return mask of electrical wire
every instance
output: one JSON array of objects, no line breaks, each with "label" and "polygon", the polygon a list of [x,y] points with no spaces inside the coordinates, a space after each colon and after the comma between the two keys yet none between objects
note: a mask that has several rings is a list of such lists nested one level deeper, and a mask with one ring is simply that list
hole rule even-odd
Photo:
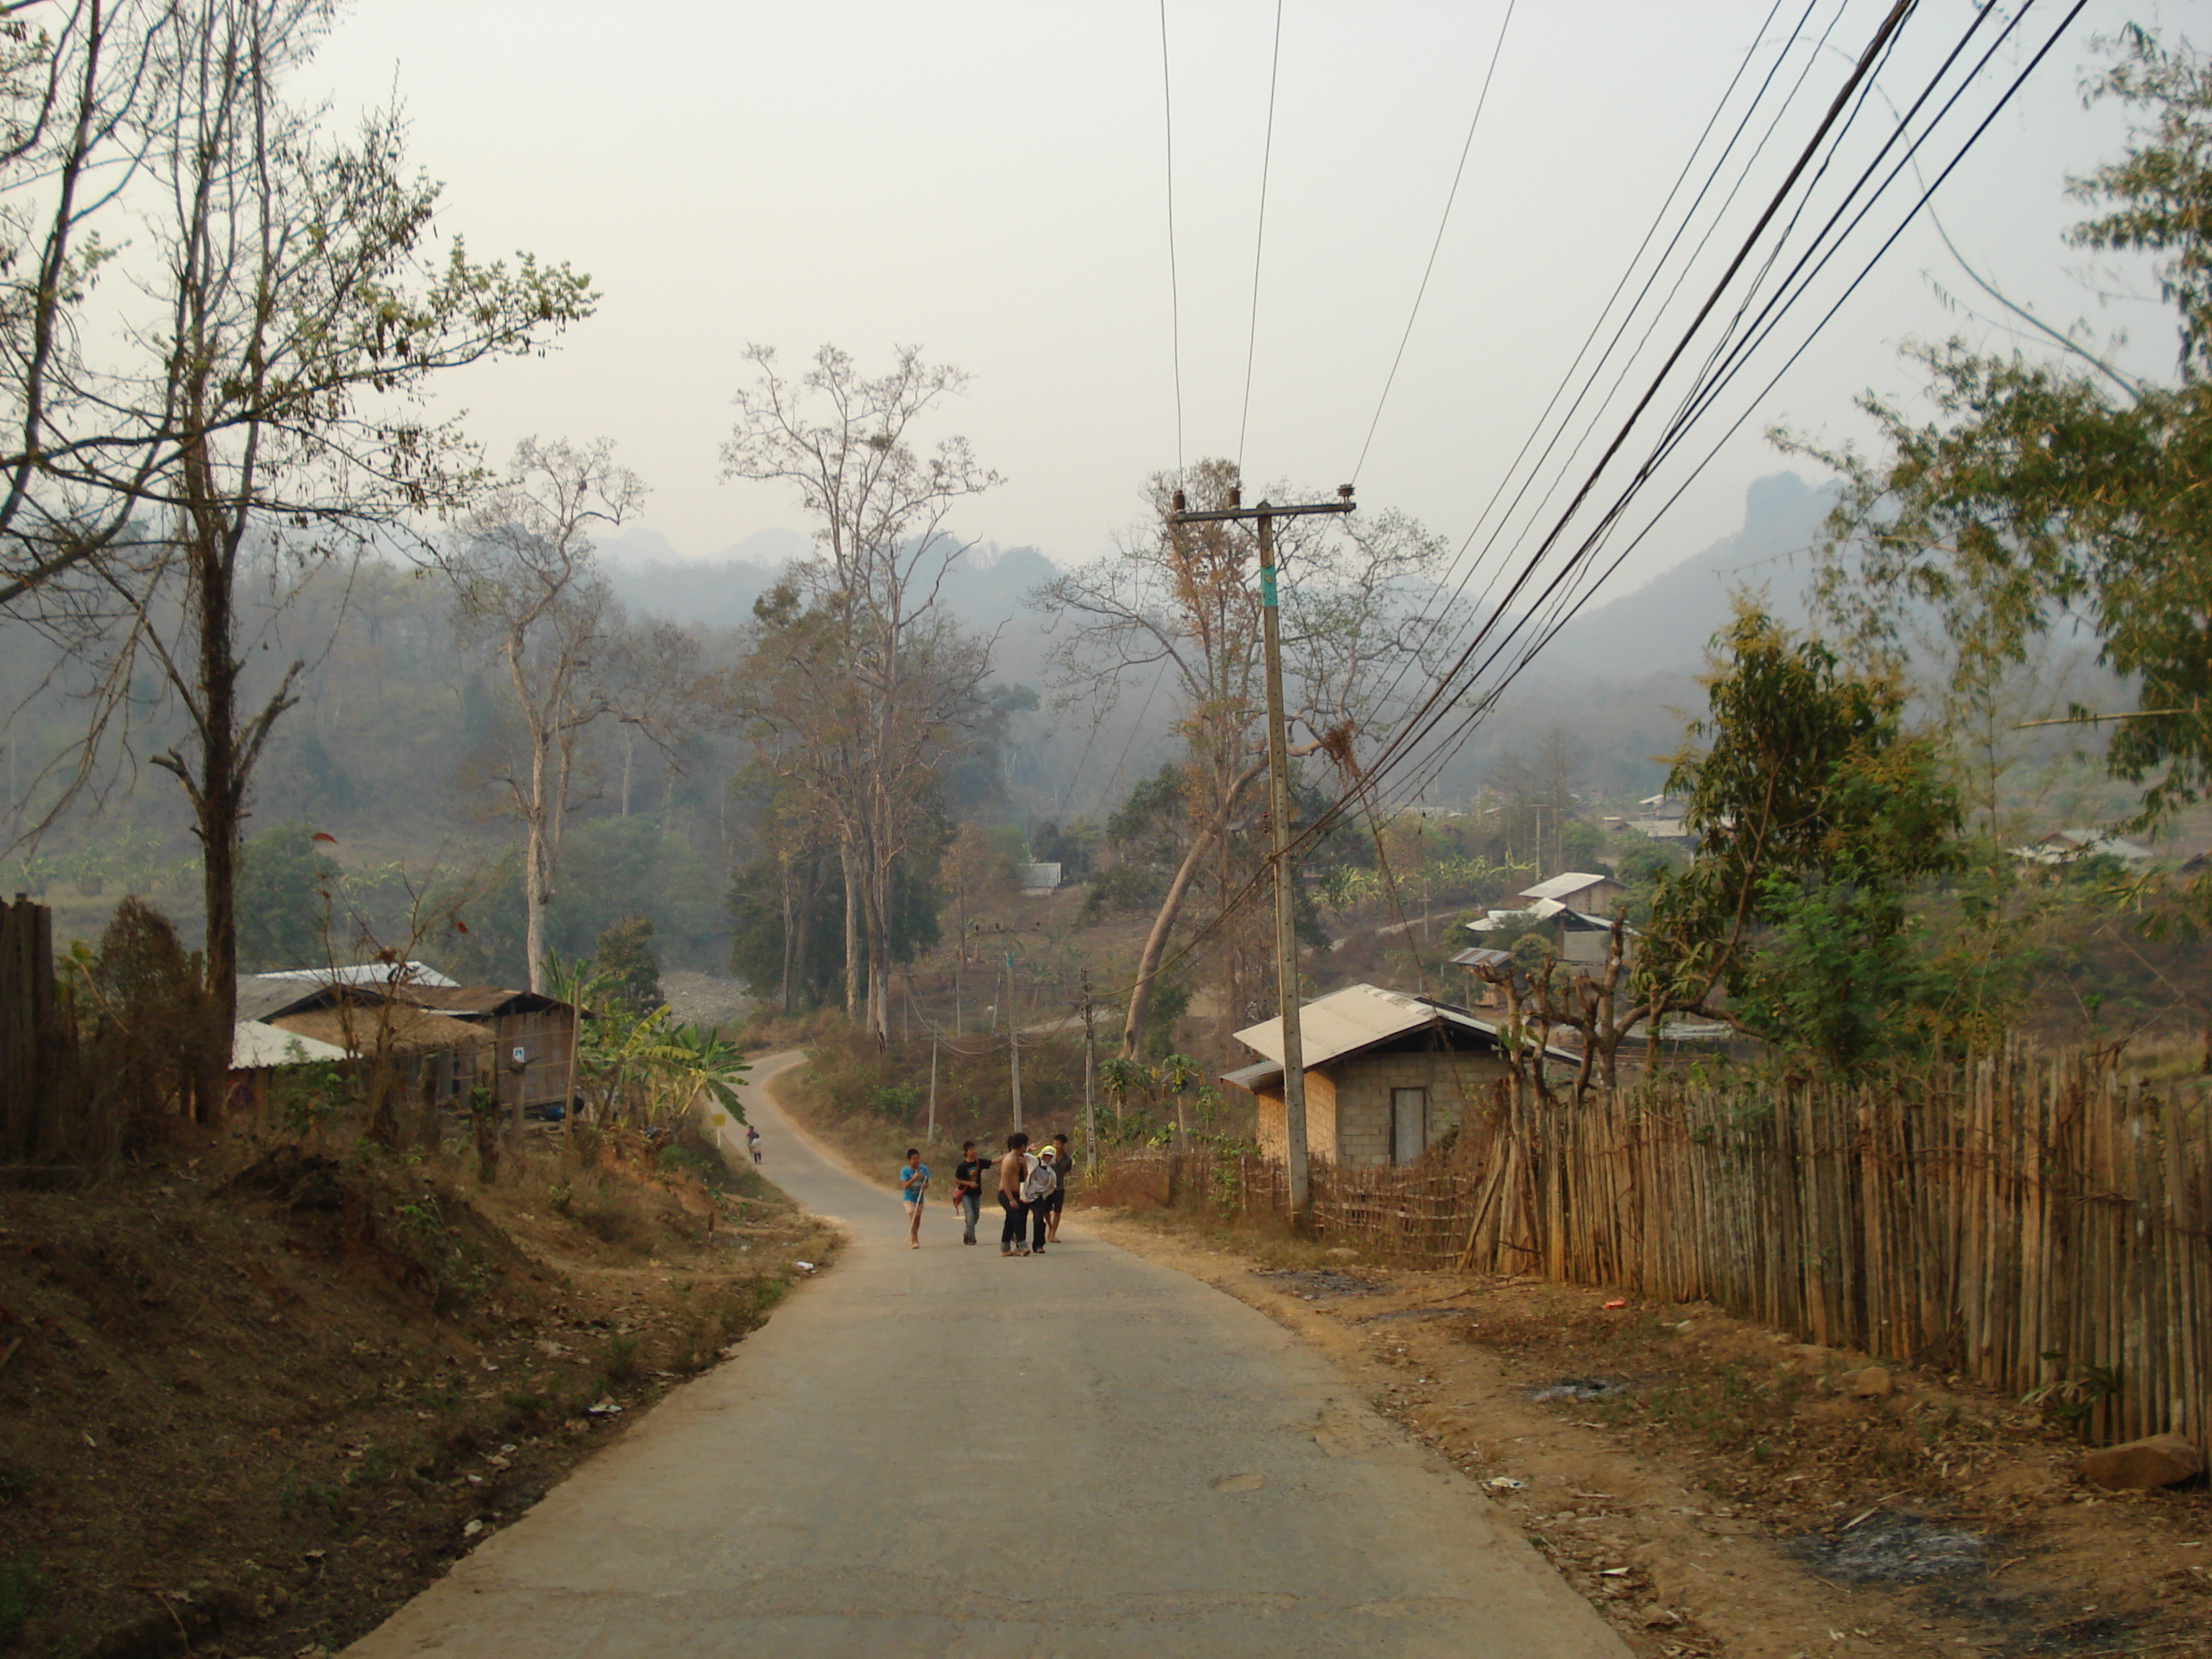
[{"label": "electrical wire", "polygon": [[[1595,378],[1616,349],[1629,325],[1650,297],[1650,294],[1758,110],[1764,102],[1785,59],[1778,55],[1712,164],[1705,181],[1684,211],[1682,222],[1664,247],[1591,369],[1591,378],[1576,397],[1498,524],[1474,563],[1465,563],[1466,555],[1550,422],[1562,397],[1565,396],[1648,249],[1667,220],[1668,215],[1753,60],[1758,44],[1771,28],[1784,0],[1774,0],[1753,39],[1753,47],[1746,52],[1629,261],[1557,386],[1464,539],[1454,562],[1464,564],[1459,580],[1442,605],[1416,619],[1414,628],[1423,630],[1420,645],[1405,658],[1382,695],[1383,705],[1393,699],[1420,651],[1425,650],[1461,601],[1472,578],[1486,561],[1534,481],[1535,471],[1547,465],[1568,422],[1573,418]],[[1796,27],[1801,30],[1819,0],[1808,0]],[[1481,597],[1486,603],[1497,579],[1494,575]],[[1690,256],[1692,261],[1703,246],[1703,240]]]},{"label": "electrical wire", "polygon": [[[1976,125],[1936,179],[1926,185],[1898,223],[1872,255],[1867,259],[1854,279],[1828,307],[1804,339],[1767,380],[1753,398],[1677,488],[1674,490],[1629,544],[1618,554],[1595,581],[1589,584],[1568,608],[1553,621],[1520,655],[1519,659],[1503,678],[1486,696],[1468,717],[1461,721],[1459,726],[1443,747],[1446,754],[1462,739],[1467,730],[1504,689],[1533,659],[1534,655],[1583,605],[1607,576],[1618,568],[1620,563],[1650,532],[1688,486],[1712,459],[1732,435],[1740,428],[1767,394],[1796,362],[1862,283],[1943,183],[1964,160],[2033,71],[2055,47],[2087,4],[2085,0],[2078,0],[2055,27],[2026,67],[2022,69],[1993,106]],[[1662,440],[1662,452],[1669,452],[1680,442],[1685,432],[1678,431],[1670,434]],[[1977,76],[2002,40],[2002,35],[1975,68]],[[1692,413],[1701,413],[1711,406],[1712,397],[1701,399],[1698,408]],[[1884,181],[1884,190],[1906,162],[1901,161],[1898,167],[1892,169],[1890,179]],[[1645,468],[1638,473],[1638,489],[1647,474],[1652,463],[1647,463]],[[1601,526],[1599,531],[1593,532],[1593,538],[1606,533],[1610,524]],[[1945,106],[1945,113],[1956,101],[1956,94]],[[1437,767],[1427,768],[1425,775],[1433,776]],[[2027,7],[2023,6],[2020,15],[2024,16]],[[2034,0],[2028,0],[2028,5],[2032,6]],[[1854,226],[1860,221],[1855,218]],[[1802,284],[1798,292],[1802,293]],[[1766,332],[1771,334],[1771,327]]]},{"label": "electrical wire", "polygon": [[1439,222],[1407,319],[1352,475],[1352,482],[1356,485],[1376,433],[1380,421],[1408,344],[1438,256],[1513,15],[1516,0],[1508,1]]},{"label": "electrical wire", "polygon": [[[1377,763],[1358,776],[1330,808],[1301,831],[1294,842],[1294,848],[1326,832],[1349,806],[1363,799],[1372,801],[1376,797],[1384,774],[1404,765],[1413,747],[1437,728],[1443,716],[1434,711],[1443,696],[1453,692],[1455,684],[1479,647],[1483,635],[1491,630],[1487,623],[1449,672],[1437,678],[1436,685],[1412,719],[1401,724]],[[2018,75],[2005,93],[1966,138],[1939,178],[1926,189],[1869,260],[1846,291],[1832,304],[1812,331],[1759,393],[1761,398],[1801,356],[1892,246],[1936,189],[1962,161],[2033,71],[2039,66],[2086,5],[2086,0],[2078,0],[2025,69]],[[1838,94],[1814,140],[1802,155],[1754,232],[1729,268],[1729,279],[1745,265],[1752,243],[1772,221],[1783,199],[1804,172],[1811,158],[1865,76],[1865,70],[1879,58],[1886,58],[1905,15],[1911,9],[1909,0],[1900,0],[1867,51],[1862,54],[1852,82]],[[1641,466],[1630,485],[1569,562],[1570,569],[1594,556],[1598,542],[1609,533],[1630,501],[1649,478],[1652,465],[1680,442],[1687,428],[1679,420],[1670,422],[1659,441],[1665,449]],[[1455,744],[1469,725],[1481,717],[1495,702],[1497,695],[1533,659],[1535,649],[1540,647],[1589,597],[1597,584],[1590,584],[1573,598],[1571,607],[1535,640],[1533,647],[1516,653],[1519,659],[1505,679],[1488,690],[1474,705],[1455,736]],[[1587,499],[1597,475],[1620,447],[1629,428],[1624,427],[1623,433],[1608,449],[1607,453],[1538,550],[1537,556],[1528,563],[1508,596],[1508,602],[1532,576],[1539,562],[1559,539],[1565,526]],[[1163,974],[1199,946],[1208,934],[1241,905],[1245,895],[1244,891],[1229,896],[1223,913],[1179,948],[1173,957],[1158,970]],[[1652,388],[1639,403],[1637,414],[1648,406],[1656,392],[1657,380],[1662,380],[1674,364],[1680,360],[1687,341],[1686,334],[1662,370]],[[1699,472],[1729,437],[1753,412],[1748,407],[1731,425],[1729,430],[1698,464]],[[1712,398],[1708,394],[1693,401],[1680,415],[1692,421],[1711,406]],[[1663,513],[1687,486],[1687,479],[1671,494],[1660,510]],[[1718,289],[1699,313],[1700,320],[1711,313],[1718,298]],[[1264,869],[1244,884],[1247,890],[1255,887],[1267,875]],[[1736,361],[1727,368],[1729,379],[1741,367],[1741,354],[1737,355]],[[1545,597],[1558,590],[1561,579],[1556,576],[1545,590]],[[1605,574],[1611,574],[1628,550],[1625,550],[1606,568]],[[1638,542],[1657,521],[1656,514],[1637,536]],[[1496,662],[1499,652],[1494,648],[1487,662]],[[1863,212],[1852,222],[1854,226],[1864,217]],[[1772,328],[1768,327],[1762,337],[1771,335]],[[1628,426],[1632,426],[1637,415],[1632,415]],[[1803,285],[1799,283],[1796,292],[1802,295]],[[1946,64],[1955,60],[1955,51]],[[1462,690],[1473,690],[1471,684]]]},{"label": "electrical wire", "polygon": [[1159,0],[1163,76],[1167,233],[1170,283],[1171,347],[1176,409],[1177,477],[1181,481],[1185,463],[1183,397],[1181,369],[1179,285],[1175,230],[1172,104],[1166,0]]},{"label": "electrical wire", "polygon": [[1237,453],[1237,473],[1242,477],[1256,348],[1256,331],[1268,182],[1272,155],[1272,132],[1279,76],[1283,0],[1277,0],[1273,46],[1255,246],[1251,309],[1248,336],[1248,354]]}]

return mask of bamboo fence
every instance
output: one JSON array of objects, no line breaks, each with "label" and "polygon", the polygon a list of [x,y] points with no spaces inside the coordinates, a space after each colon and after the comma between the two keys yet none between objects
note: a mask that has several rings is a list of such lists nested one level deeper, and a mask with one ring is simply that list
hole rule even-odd
[{"label": "bamboo fence", "polygon": [[[1567,1101],[1512,1101],[1465,1133],[1453,1158],[1406,1169],[1344,1170],[1317,1161],[1313,1179],[1315,1231],[1416,1264],[1622,1287],[1666,1301],[1705,1301],[1818,1343],[1948,1370],[2014,1395],[2057,1389],[2080,1407],[2087,1437],[2107,1443],[2172,1429],[2203,1444],[2212,1426],[2212,1112],[2203,1078],[2144,1086],[2091,1055],[2020,1052],[1912,1090],[1806,1085],[1739,1090],[1682,1085]],[[1286,1214],[1282,1167],[1265,1160],[1194,1152],[1167,1155],[1163,1169],[1170,1202],[1211,1206],[1230,1220]]]}]

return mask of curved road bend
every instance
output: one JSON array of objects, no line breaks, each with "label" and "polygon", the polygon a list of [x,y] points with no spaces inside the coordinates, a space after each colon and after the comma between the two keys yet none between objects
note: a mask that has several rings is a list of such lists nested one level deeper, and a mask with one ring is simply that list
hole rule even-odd
[{"label": "curved road bend", "polygon": [[844,1223],[852,1242],[833,1271],[790,1299],[728,1364],[677,1390],[615,1444],[349,1652],[356,1659],[608,1659],[1114,1656],[1444,1656],[1464,1659],[1626,1659],[1620,1642],[1520,1539],[1495,1527],[1478,1492],[1364,1406],[1331,1367],[1258,1312],[1196,1281],[1096,1240],[1073,1219],[1045,1259],[1000,1259],[991,1212],[981,1244],[963,1248],[950,1201],[932,1198],[919,1251],[908,1249],[894,1182],[865,1183],[795,1130],[758,1085],[802,1058],[789,1053],[756,1064],[745,1105],[763,1135],[767,1173],[799,1203]]}]

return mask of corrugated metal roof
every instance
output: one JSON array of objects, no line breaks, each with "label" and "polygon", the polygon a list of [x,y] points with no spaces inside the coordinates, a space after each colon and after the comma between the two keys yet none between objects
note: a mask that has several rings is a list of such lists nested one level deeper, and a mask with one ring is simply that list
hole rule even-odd
[{"label": "corrugated metal roof", "polygon": [[1613,878],[1608,874],[1569,872],[1553,877],[1520,891],[1517,896],[1535,900],[1564,900],[1594,885],[1613,882]]},{"label": "corrugated metal roof", "polygon": [[1514,959],[1511,951],[1486,947],[1473,947],[1455,955],[1449,959],[1452,964],[1472,968],[1497,966]]},{"label": "corrugated metal roof", "polygon": [[454,988],[459,982],[420,961],[410,960],[400,963],[376,963],[324,966],[301,969],[269,971],[253,977],[272,981],[323,985],[334,984],[361,985],[404,983]]},{"label": "corrugated metal roof", "polygon": [[1059,862],[1028,863],[1016,866],[1020,889],[1026,893],[1056,891],[1061,884],[1062,866]]},{"label": "corrugated metal roof", "polygon": [[505,1014],[537,1012],[568,1009],[568,1004],[544,994],[493,987],[441,987],[410,984],[392,987],[374,987],[374,990],[398,1001],[461,1019],[495,1018]]},{"label": "corrugated metal roof", "polygon": [[[1443,1018],[1480,1030],[1487,1030],[1471,1018],[1421,999],[1361,983],[1351,986],[1305,1004],[1301,1011],[1302,1058],[1307,1070],[1405,1034]],[[1237,1039],[1280,1066],[1283,1058],[1280,1017],[1237,1031]]]},{"label": "corrugated metal roof", "polygon": [[472,1046],[486,1040],[488,1034],[480,1027],[429,1012],[395,1004],[379,1009],[354,1009],[349,1014],[334,1007],[281,1016],[270,1022],[281,1029],[345,1046],[345,1051],[356,1054],[374,1052],[382,1033],[386,1048],[393,1053]]},{"label": "corrugated metal roof", "polygon": [[1263,1061],[1219,1074],[1221,1080],[1255,1093],[1260,1085],[1281,1079],[1285,1069],[1280,1064]]},{"label": "corrugated metal roof", "polygon": [[328,1000],[332,994],[328,986],[242,975],[237,977],[236,1018],[244,1021],[264,1022],[280,1014],[298,1011]]},{"label": "corrugated metal roof", "polygon": [[345,1049],[304,1034],[283,1030],[258,1020],[242,1018],[234,1024],[231,1068],[234,1070],[255,1069],[321,1060],[343,1060],[348,1057]]},{"label": "corrugated metal roof", "polygon": [[[1302,1060],[1307,1072],[1404,1036],[1431,1024],[1447,1024],[1500,1044],[1497,1026],[1452,1005],[1358,983],[1304,1004],[1301,1011]],[[1267,1059],[1279,1073],[1283,1066],[1280,1017],[1236,1031],[1236,1039]],[[1572,1060],[1579,1057],[1553,1044],[1545,1051],[1551,1058]]]}]

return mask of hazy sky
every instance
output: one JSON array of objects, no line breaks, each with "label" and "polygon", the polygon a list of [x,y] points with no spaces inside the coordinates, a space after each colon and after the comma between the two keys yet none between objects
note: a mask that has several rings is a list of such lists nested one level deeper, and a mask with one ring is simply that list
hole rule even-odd
[{"label": "hazy sky", "polygon": [[[1079,562],[1136,517],[1143,477],[1178,460],[1177,385],[1172,350],[1161,10],[1155,0],[591,4],[562,0],[362,0],[327,46],[315,79],[343,109],[397,93],[412,112],[415,157],[448,186],[441,224],[481,255],[524,247],[589,270],[605,296],[599,314],[546,359],[475,374],[453,392],[496,451],[527,434],[612,437],[654,491],[643,521],[694,557],[769,526],[806,527],[794,504],[769,488],[720,483],[718,455],[747,342],[771,343],[793,363],[829,340],[876,367],[902,342],[971,372],[974,386],[946,416],[1010,482],[963,518],[964,532]],[[1329,489],[1352,476],[1414,295],[1506,9],[1502,0],[1284,3],[1248,425],[1245,369],[1275,6],[1271,0],[1168,0],[1183,459],[1242,450],[1248,477]],[[1364,505],[1403,507],[1459,544],[1559,381],[1737,67],[1812,67],[1675,308],[1703,293],[1841,82],[1890,0],[1784,0],[1766,33],[1767,0],[1519,0],[1413,338],[1358,483]],[[2149,307],[2100,310],[2056,233],[2077,216],[2061,177],[2112,152],[2123,129],[2117,111],[2083,112],[2077,90],[2094,35],[2160,12],[2098,0],[1936,198],[1963,251],[2058,320],[2136,327],[2135,360],[2162,370],[2172,335]],[[1623,574],[1622,586],[1734,528],[1747,481],[1783,465],[1759,434],[1775,420],[1838,436],[1859,430],[1848,401],[1863,386],[1910,392],[1900,340],[1986,326],[1937,298],[1968,286],[1928,229],[1909,231]],[[1973,15],[1965,0],[1925,0],[1881,82],[1903,103]],[[1832,275],[1690,445],[1699,454],[1843,287]],[[1852,241],[1851,274],[1901,213],[1885,206]],[[2021,25],[2039,44],[2064,10],[2046,0]],[[2029,54],[2007,47],[1989,72],[2009,80]],[[1979,118],[1996,88],[1981,85],[1960,106]]]}]

